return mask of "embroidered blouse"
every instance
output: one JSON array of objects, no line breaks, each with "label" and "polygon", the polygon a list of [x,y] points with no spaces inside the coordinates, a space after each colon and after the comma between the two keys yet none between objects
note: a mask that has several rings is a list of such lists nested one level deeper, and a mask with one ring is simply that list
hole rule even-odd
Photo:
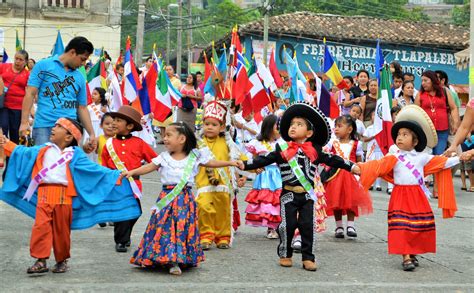
[{"label": "embroidered blouse", "polygon": [[[152,163],[158,166],[158,172],[160,173],[161,181],[163,185],[175,185],[179,183],[183,175],[189,156],[179,160],[174,159],[168,152],[161,152],[156,158],[152,159]],[[197,157],[195,162],[190,176],[187,182],[189,186],[190,185],[194,184],[195,177],[199,171],[199,165],[208,163],[211,159],[210,151],[207,147],[200,149],[194,149],[193,151]]]}]

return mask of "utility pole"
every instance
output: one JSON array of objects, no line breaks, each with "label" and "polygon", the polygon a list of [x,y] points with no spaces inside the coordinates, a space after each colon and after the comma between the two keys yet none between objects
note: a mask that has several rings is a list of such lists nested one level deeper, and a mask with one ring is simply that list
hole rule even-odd
[{"label": "utility pole", "polygon": [[182,48],[182,0],[178,0],[178,21],[177,42],[177,55],[176,68],[176,72],[178,76],[179,79],[181,79],[181,68]]},{"label": "utility pole", "polygon": [[139,0],[138,3],[137,29],[136,43],[135,56],[135,61],[138,67],[140,67],[142,62],[143,48],[144,32],[145,10],[146,0]]},{"label": "utility pole", "polygon": [[190,70],[191,68],[191,64],[193,61],[193,54],[192,49],[193,35],[192,24],[193,26],[192,17],[192,9],[191,0],[187,0],[187,4],[189,16],[188,23],[189,27],[188,28],[188,35],[187,44],[188,56],[187,60],[188,64],[188,74],[192,72]]},{"label": "utility pole", "polygon": [[264,5],[264,31],[263,40],[264,44],[263,55],[263,62],[266,66],[267,65],[267,61],[268,43],[268,34],[269,18],[269,14],[271,7],[268,0],[265,0]]},{"label": "utility pole", "polygon": [[470,57],[469,66],[469,97],[470,99],[474,98],[474,7],[473,3],[471,3],[470,8],[470,44],[469,53]]},{"label": "utility pole", "polygon": [[24,12],[23,29],[23,49],[27,50],[26,49],[26,29],[27,13],[27,0],[25,0],[24,3]]}]

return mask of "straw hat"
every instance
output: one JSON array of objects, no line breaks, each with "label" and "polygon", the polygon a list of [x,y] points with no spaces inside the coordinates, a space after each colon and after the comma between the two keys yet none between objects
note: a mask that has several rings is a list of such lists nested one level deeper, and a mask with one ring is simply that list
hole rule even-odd
[{"label": "straw hat", "polygon": [[295,117],[300,117],[305,119],[310,122],[313,126],[313,136],[308,140],[318,145],[323,146],[328,142],[331,133],[331,129],[328,121],[326,117],[322,111],[308,103],[309,102],[302,101],[296,102],[290,105],[286,111],[282,115],[280,123],[280,133],[282,138],[286,141],[290,141],[292,140],[289,136],[288,132],[290,127],[291,120]]},{"label": "straw hat", "polygon": [[110,115],[114,118],[116,117],[121,118],[134,125],[134,127],[131,131],[140,131],[143,129],[141,123],[140,124],[141,118],[141,114],[136,110],[133,107],[126,105],[122,106],[121,106],[117,112],[111,112]]},{"label": "straw hat", "polygon": [[418,137],[418,143],[415,147],[415,150],[419,152],[423,151],[427,146],[431,148],[435,147],[437,145],[438,141],[436,130],[432,121],[428,115],[421,107],[412,104],[404,107],[402,109],[398,114],[395,122],[392,127],[391,133],[393,141],[395,141],[398,134],[399,128],[407,128],[415,132]]}]

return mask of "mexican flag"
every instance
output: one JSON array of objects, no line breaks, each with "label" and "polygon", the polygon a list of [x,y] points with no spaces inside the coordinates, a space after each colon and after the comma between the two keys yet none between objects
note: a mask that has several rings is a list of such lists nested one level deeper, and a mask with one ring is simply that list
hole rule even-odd
[{"label": "mexican flag", "polygon": [[161,71],[160,71],[156,85],[155,92],[156,103],[153,110],[154,118],[155,119],[161,122],[165,121],[167,117],[171,114],[172,107],[177,105],[181,99],[181,95],[179,91],[173,87],[169,79],[164,67],[162,67]]},{"label": "mexican flag", "polygon": [[106,72],[104,63],[102,58],[100,58],[98,62],[91,68],[87,75],[87,80],[89,87],[90,92],[92,95],[92,91],[97,87],[100,87],[106,89],[107,89],[106,82],[107,74]]},{"label": "mexican flag", "polygon": [[374,130],[376,141],[384,155],[388,153],[389,148],[393,143],[391,136],[392,119],[391,118],[392,96],[390,85],[391,83],[391,75],[388,66],[385,66],[382,70],[379,82],[379,90],[378,97],[375,110],[374,125]]}]

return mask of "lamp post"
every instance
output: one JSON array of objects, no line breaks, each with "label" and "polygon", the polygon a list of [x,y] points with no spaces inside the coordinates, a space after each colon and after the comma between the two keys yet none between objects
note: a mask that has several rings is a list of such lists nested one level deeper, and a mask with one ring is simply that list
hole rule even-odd
[{"label": "lamp post", "polygon": [[170,17],[170,9],[173,8],[177,8],[178,6],[177,4],[173,3],[172,3],[167,6],[167,41],[166,60],[166,64],[169,65],[170,61],[170,25],[171,21]]}]

